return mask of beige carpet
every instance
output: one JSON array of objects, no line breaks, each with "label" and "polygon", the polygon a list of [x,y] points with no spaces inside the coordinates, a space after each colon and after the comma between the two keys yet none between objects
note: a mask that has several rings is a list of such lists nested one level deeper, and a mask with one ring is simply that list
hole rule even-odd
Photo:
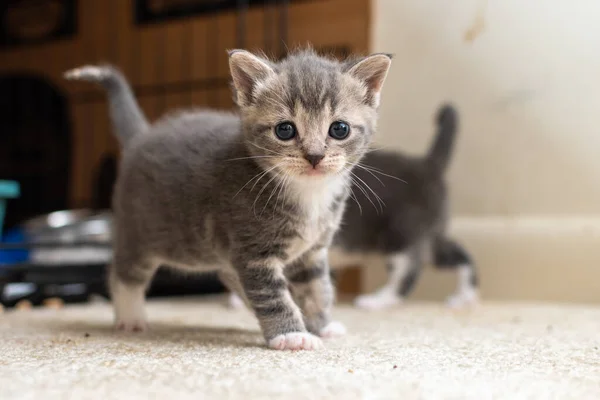
[{"label": "beige carpet", "polygon": [[255,321],[248,312],[226,310],[218,302],[186,301],[152,302],[149,307],[152,332],[138,336],[112,333],[111,327],[111,309],[106,305],[77,306],[64,309],[9,312],[0,315],[0,399],[258,399],[262,398],[321,399],[600,399],[600,308],[572,306],[489,304],[469,313],[452,313],[435,304],[408,304],[396,310],[369,314],[342,306],[334,314],[350,328],[348,337],[326,343],[327,349],[319,352],[280,352],[265,349]]}]

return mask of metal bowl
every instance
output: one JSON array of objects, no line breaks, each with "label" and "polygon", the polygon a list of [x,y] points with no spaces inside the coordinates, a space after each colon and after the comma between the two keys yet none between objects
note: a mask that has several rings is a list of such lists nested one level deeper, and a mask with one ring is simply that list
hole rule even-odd
[{"label": "metal bowl", "polygon": [[30,252],[30,260],[35,263],[42,264],[60,264],[64,265],[82,263],[102,263],[109,262],[112,256],[112,250],[110,246],[112,237],[112,213],[108,211],[94,212],[90,210],[71,210],[59,211],[32,219],[24,223],[24,228],[28,237],[33,246]]},{"label": "metal bowl", "polygon": [[70,225],[82,220],[93,215],[94,211],[87,209],[78,209],[76,210],[64,210],[38,216],[25,221],[22,225],[27,234],[32,236],[36,236],[46,231],[50,231]]},{"label": "metal bowl", "polygon": [[90,210],[82,209],[80,210],[68,210],[55,212],[28,220],[23,225],[27,235],[33,243],[46,243],[50,242],[55,243],[65,244],[77,242],[87,242],[110,243],[111,239],[112,223],[112,214],[109,210],[95,213]]}]

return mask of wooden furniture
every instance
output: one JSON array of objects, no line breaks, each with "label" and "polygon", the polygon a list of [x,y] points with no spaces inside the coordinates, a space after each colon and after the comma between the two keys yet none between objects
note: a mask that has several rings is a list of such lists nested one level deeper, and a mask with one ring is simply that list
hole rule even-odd
[{"label": "wooden furniture", "polygon": [[[268,1],[269,6],[250,6],[244,13],[243,23],[237,10],[199,15],[145,24],[136,24],[134,0],[81,0],[76,3],[76,34],[45,43],[0,49],[0,76],[14,74],[42,79],[67,99],[68,114],[70,118],[70,161],[68,169],[68,188],[66,208],[88,207],[94,201],[94,179],[104,159],[111,155],[118,155],[118,145],[110,130],[105,99],[101,92],[89,84],[64,81],[61,74],[68,69],[84,64],[108,62],[121,68],[132,83],[144,111],[150,119],[155,119],[167,111],[183,107],[199,107],[232,108],[226,50],[236,48],[240,43],[239,28],[244,27],[243,46],[251,50],[262,49],[268,54],[276,54],[281,47],[279,39],[273,39],[273,32],[280,28],[281,12],[277,5],[283,1]],[[370,0],[291,0],[285,12],[287,16],[285,45],[289,48],[311,44],[318,50],[342,53],[367,53],[369,42]],[[9,133],[1,133],[0,148],[7,137]],[[345,286],[357,286],[356,282]]]}]

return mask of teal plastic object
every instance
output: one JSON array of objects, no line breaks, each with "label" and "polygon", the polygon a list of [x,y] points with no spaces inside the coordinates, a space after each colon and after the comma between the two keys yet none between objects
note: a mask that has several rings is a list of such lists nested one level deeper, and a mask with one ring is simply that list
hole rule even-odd
[{"label": "teal plastic object", "polygon": [[14,181],[10,181],[0,180],[0,239],[1,236],[6,209],[6,199],[17,198],[20,196],[20,188],[19,183]]}]

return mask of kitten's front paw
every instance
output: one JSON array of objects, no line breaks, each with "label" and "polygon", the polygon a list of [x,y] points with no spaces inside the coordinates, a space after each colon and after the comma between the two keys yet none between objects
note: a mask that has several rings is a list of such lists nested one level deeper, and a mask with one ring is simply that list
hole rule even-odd
[{"label": "kitten's front paw", "polygon": [[479,302],[479,295],[477,290],[471,288],[460,291],[455,294],[451,296],[446,300],[446,304],[449,308],[456,309],[462,309],[476,306]]},{"label": "kitten's front paw", "polygon": [[380,292],[369,295],[362,295],[356,298],[354,302],[355,306],[362,309],[369,310],[377,310],[389,308],[398,305],[402,303],[402,298],[395,294],[387,292],[378,293]]},{"label": "kitten's front paw", "polygon": [[138,333],[146,331],[148,329],[146,321],[141,319],[135,319],[131,320],[118,320],[115,324],[115,328],[117,331]]},{"label": "kitten's front paw", "polygon": [[273,349],[280,350],[316,350],[321,349],[324,347],[321,339],[307,332],[292,332],[285,334],[279,335],[269,341],[268,346]]},{"label": "kitten's front paw", "polygon": [[341,336],[345,335],[347,331],[345,327],[342,323],[336,321],[332,321],[327,325],[319,332],[319,336],[323,338],[332,338]]}]

